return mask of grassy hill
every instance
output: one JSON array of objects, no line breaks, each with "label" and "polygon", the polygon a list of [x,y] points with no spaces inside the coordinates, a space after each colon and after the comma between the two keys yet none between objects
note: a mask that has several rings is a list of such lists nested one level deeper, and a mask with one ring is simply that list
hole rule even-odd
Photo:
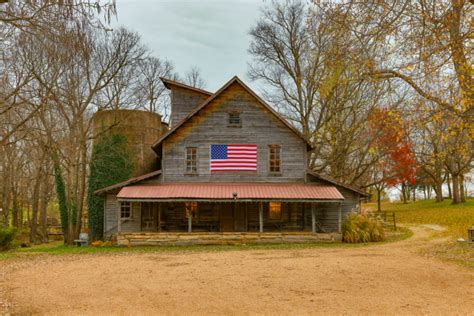
[{"label": "grassy hill", "polygon": [[[445,227],[447,231],[441,232],[434,232],[432,237],[446,237],[447,241],[436,245],[423,250],[426,255],[432,255],[461,263],[474,269],[474,243],[460,243],[455,240],[461,237],[467,240],[467,229],[474,224],[474,199],[469,199],[467,203],[455,205],[451,205],[451,200],[445,200],[444,202],[438,203],[432,200],[424,200],[413,202],[406,204],[398,203],[382,203],[382,211],[395,212],[398,223],[407,224],[436,224]],[[365,205],[375,211],[376,207],[375,203],[369,203]]]},{"label": "grassy hill", "polygon": [[[466,233],[469,226],[474,225],[474,199],[469,199],[467,203],[455,205],[451,205],[451,200],[446,200],[438,204],[432,200],[424,200],[415,202],[411,202],[407,204],[398,203],[382,203],[382,211],[395,212],[397,221],[401,223],[414,224],[437,224],[447,228],[446,234],[457,238],[461,237],[466,238]],[[375,205],[369,202],[368,206],[375,209]]]}]

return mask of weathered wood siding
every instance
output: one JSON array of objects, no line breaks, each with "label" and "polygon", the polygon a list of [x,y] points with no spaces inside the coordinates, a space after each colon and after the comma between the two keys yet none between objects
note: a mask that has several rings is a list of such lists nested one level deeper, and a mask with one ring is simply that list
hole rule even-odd
[{"label": "weathered wood siding", "polygon": [[200,104],[210,96],[203,94],[191,90],[173,86],[171,94],[172,102],[171,117],[170,122],[171,128],[178,123],[186,117],[194,108]]},{"label": "weathered wood siding", "polygon": [[105,196],[104,225],[104,237],[107,238],[111,235],[117,232],[118,216],[119,203],[116,197],[116,194],[112,194],[108,193]]},{"label": "weathered wood siding", "polygon": [[[339,221],[339,203],[318,203],[316,208],[317,220],[327,232],[338,231]],[[335,185],[344,198],[341,204],[341,222],[343,223],[348,214],[352,212],[360,212],[359,202],[361,197],[359,193],[338,185]],[[312,183],[319,183],[322,185],[334,185],[323,180],[310,176],[309,175],[308,181]],[[307,225],[311,225],[311,211],[310,206],[306,206],[305,211],[306,216],[305,220]]]},{"label": "weathered wood siding", "polygon": [[[256,181],[277,182],[301,182],[305,180],[307,160],[306,149],[306,143],[289,129],[237,83],[230,86],[200,112],[187,122],[163,143],[163,182],[219,181],[235,181],[252,182]],[[210,173],[210,144],[227,144],[229,143],[257,144],[258,150],[258,163],[256,172],[230,172]],[[277,144],[281,146],[281,175],[276,176],[269,174],[268,157],[270,144]],[[198,147],[198,175],[186,175],[185,168],[185,149],[188,145]],[[228,111],[237,110],[241,112],[242,127],[228,127]]]},{"label": "weathered wood siding", "polygon": [[[120,205],[115,194],[107,194],[105,197],[104,228],[104,235],[106,238],[113,234],[117,232],[118,224],[118,217]],[[138,203],[132,203],[132,219],[123,220],[121,223],[121,231],[137,232],[141,231],[141,203],[137,202]]]}]

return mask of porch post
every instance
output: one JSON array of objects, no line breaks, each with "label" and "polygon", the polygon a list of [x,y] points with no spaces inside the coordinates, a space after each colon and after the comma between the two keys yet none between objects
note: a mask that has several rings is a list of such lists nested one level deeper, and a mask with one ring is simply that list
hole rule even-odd
[{"label": "porch post", "polygon": [[192,212],[189,212],[188,221],[188,232],[191,233],[192,231]]},{"label": "porch post", "polygon": [[263,231],[263,204],[261,201],[259,204],[259,232],[262,233]]},{"label": "porch post", "polygon": [[158,205],[158,231],[161,232],[161,202],[159,202]]},{"label": "porch post", "polygon": [[117,218],[118,216],[117,232],[118,233],[122,232],[121,231],[121,204],[119,201],[118,213]]},{"label": "porch post", "polygon": [[311,203],[311,208],[312,224],[312,232],[315,233],[316,233],[316,224],[315,207],[315,203]]},{"label": "porch post", "polygon": [[338,212],[338,233],[341,233],[342,227],[342,203],[339,203]]}]

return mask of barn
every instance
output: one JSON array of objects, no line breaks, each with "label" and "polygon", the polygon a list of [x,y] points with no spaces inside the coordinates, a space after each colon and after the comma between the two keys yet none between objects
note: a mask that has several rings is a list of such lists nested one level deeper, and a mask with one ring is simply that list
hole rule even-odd
[{"label": "barn", "polygon": [[104,197],[104,232],[107,237],[115,237],[119,244],[126,245],[257,242],[295,242],[337,238],[346,215],[352,211],[359,212],[361,199],[369,196],[360,189],[342,184],[330,178],[308,170],[308,160],[312,147],[301,134],[237,77],[234,77],[214,93],[162,78],[163,83],[171,93],[171,115],[169,129],[158,138],[152,146],[156,161],[157,170],[133,178],[98,190],[94,193]]}]

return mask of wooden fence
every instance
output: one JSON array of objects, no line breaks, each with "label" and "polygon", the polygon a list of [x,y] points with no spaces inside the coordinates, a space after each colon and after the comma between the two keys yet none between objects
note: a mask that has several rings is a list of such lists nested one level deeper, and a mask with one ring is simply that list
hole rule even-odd
[{"label": "wooden fence", "polygon": [[369,217],[370,215],[371,217],[381,219],[386,227],[393,227],[394,230],[397,230],[396,214],[394,212],[390,212],[383,211],[379,212],[373,212],[369,213]]}]

